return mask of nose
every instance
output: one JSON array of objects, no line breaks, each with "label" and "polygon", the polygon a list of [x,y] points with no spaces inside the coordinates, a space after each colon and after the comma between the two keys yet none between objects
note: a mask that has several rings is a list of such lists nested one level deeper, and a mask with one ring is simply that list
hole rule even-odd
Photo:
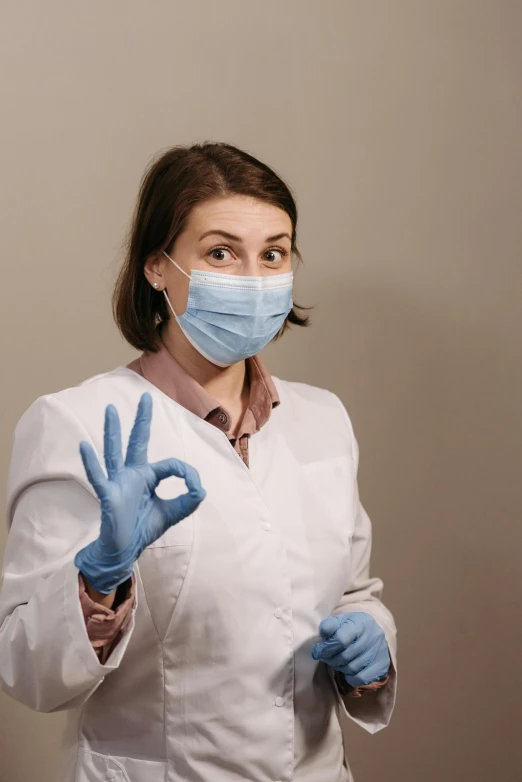
[{"label": "nose", "polygon": [[238,273],[242,275],[249,276],[262,276],[266,269],[263,265],[258,262],[257,258],[253,257],[250,257],[243,262],[242,267]]},{"label": "nose", "polygon": [[285,272],[289,269],[276,268],[272,270],[269,265],[260,262],[257,256],[250,257],[244,259],[237,271],[236,274],[246,276],[266,276],[272,274]]}]

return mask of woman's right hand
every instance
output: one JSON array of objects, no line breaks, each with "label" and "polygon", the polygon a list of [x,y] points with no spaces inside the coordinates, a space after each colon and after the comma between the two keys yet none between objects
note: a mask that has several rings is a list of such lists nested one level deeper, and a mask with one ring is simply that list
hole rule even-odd
[{"label": "woman's right hand", "polygon": [[[101,525],[99,537],[77,552],[74,562],[93,588],[103,594],[108,594],[131,576],[134,562],[148,545],[164,534],[167,529],[192,513],[206,496],[196,469],[179,459],[172,458],[149,464],[147,460],[147,452],[152,414],[152,396],[146,391],[140,399],[124,462],[122,454],[120,421],[116,407],[112,404],[107,405],[105,413],[104,438],[104,457],[107,473],[103,471],[93,447],[86,441],[80,442],[80,451],[86,474],[101,503]],[[155,490],[160,481],[171,476],[182,477],[189,491],[174,499],[164,501],[156,495]]]}]

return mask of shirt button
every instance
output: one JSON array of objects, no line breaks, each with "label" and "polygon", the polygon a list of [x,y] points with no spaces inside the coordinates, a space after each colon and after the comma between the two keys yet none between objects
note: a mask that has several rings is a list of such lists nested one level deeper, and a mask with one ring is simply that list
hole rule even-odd
[{"label": "shirt button", "polygon": [[284,699],[281,697],[277,697],[275,700],[275,705],[278,707],[280,707],[284,705]]},{"label": "shirt button", "polygon": [[220,413],[218,417],[220,423],[225,424],[227,423],[228,419],[227,415],[223,413]]},{"label": "shirt button", "polygon": [[263,521],[261,524],[262,528],[267,531],[271,528],[271,523],[267,521]]},{"label": "shirt button", "polygon": [[281,608],[277,608],[274,612],[274,616],[279,619],[280,618],[283,616],[283,612]]}]

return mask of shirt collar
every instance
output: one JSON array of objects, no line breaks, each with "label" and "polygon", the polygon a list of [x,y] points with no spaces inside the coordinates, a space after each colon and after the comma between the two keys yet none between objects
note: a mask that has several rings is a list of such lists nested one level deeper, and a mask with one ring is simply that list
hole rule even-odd
[{"label": "shirt collar", "polygon": [[[230,413],[192,377],[170,353],[162,341],[158,339],[158,352],[144,351],[140,357],[131,362],[127,366],[140,374],[176,402],[191,412],[215,425],[226,432],[230,429],[231,419]],[[246,359],[246,368],[250,385],[249,407],[245,416],[248,432],[253,435],[268,419],[272,409],[280,404],[278,393],[271,376],[261,358],[257,355]],[[241,426],[242,432],[245,432],[245,426]]]}]

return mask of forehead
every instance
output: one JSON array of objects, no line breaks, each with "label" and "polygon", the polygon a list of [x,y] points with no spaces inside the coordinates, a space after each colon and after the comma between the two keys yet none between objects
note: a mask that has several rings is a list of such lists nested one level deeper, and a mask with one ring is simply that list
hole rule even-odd
[{"label": "forehead", "polygon": [[205,201],[198,204],[191,211],[186,229],[194,233],[214,229],[223,229],[241,236],[251,233],[261,232],[268,235],[286,231],[291,235],[292,231],[292,224],[289,215],[282,209],[274,205],[248,196],[234,195]]}]

